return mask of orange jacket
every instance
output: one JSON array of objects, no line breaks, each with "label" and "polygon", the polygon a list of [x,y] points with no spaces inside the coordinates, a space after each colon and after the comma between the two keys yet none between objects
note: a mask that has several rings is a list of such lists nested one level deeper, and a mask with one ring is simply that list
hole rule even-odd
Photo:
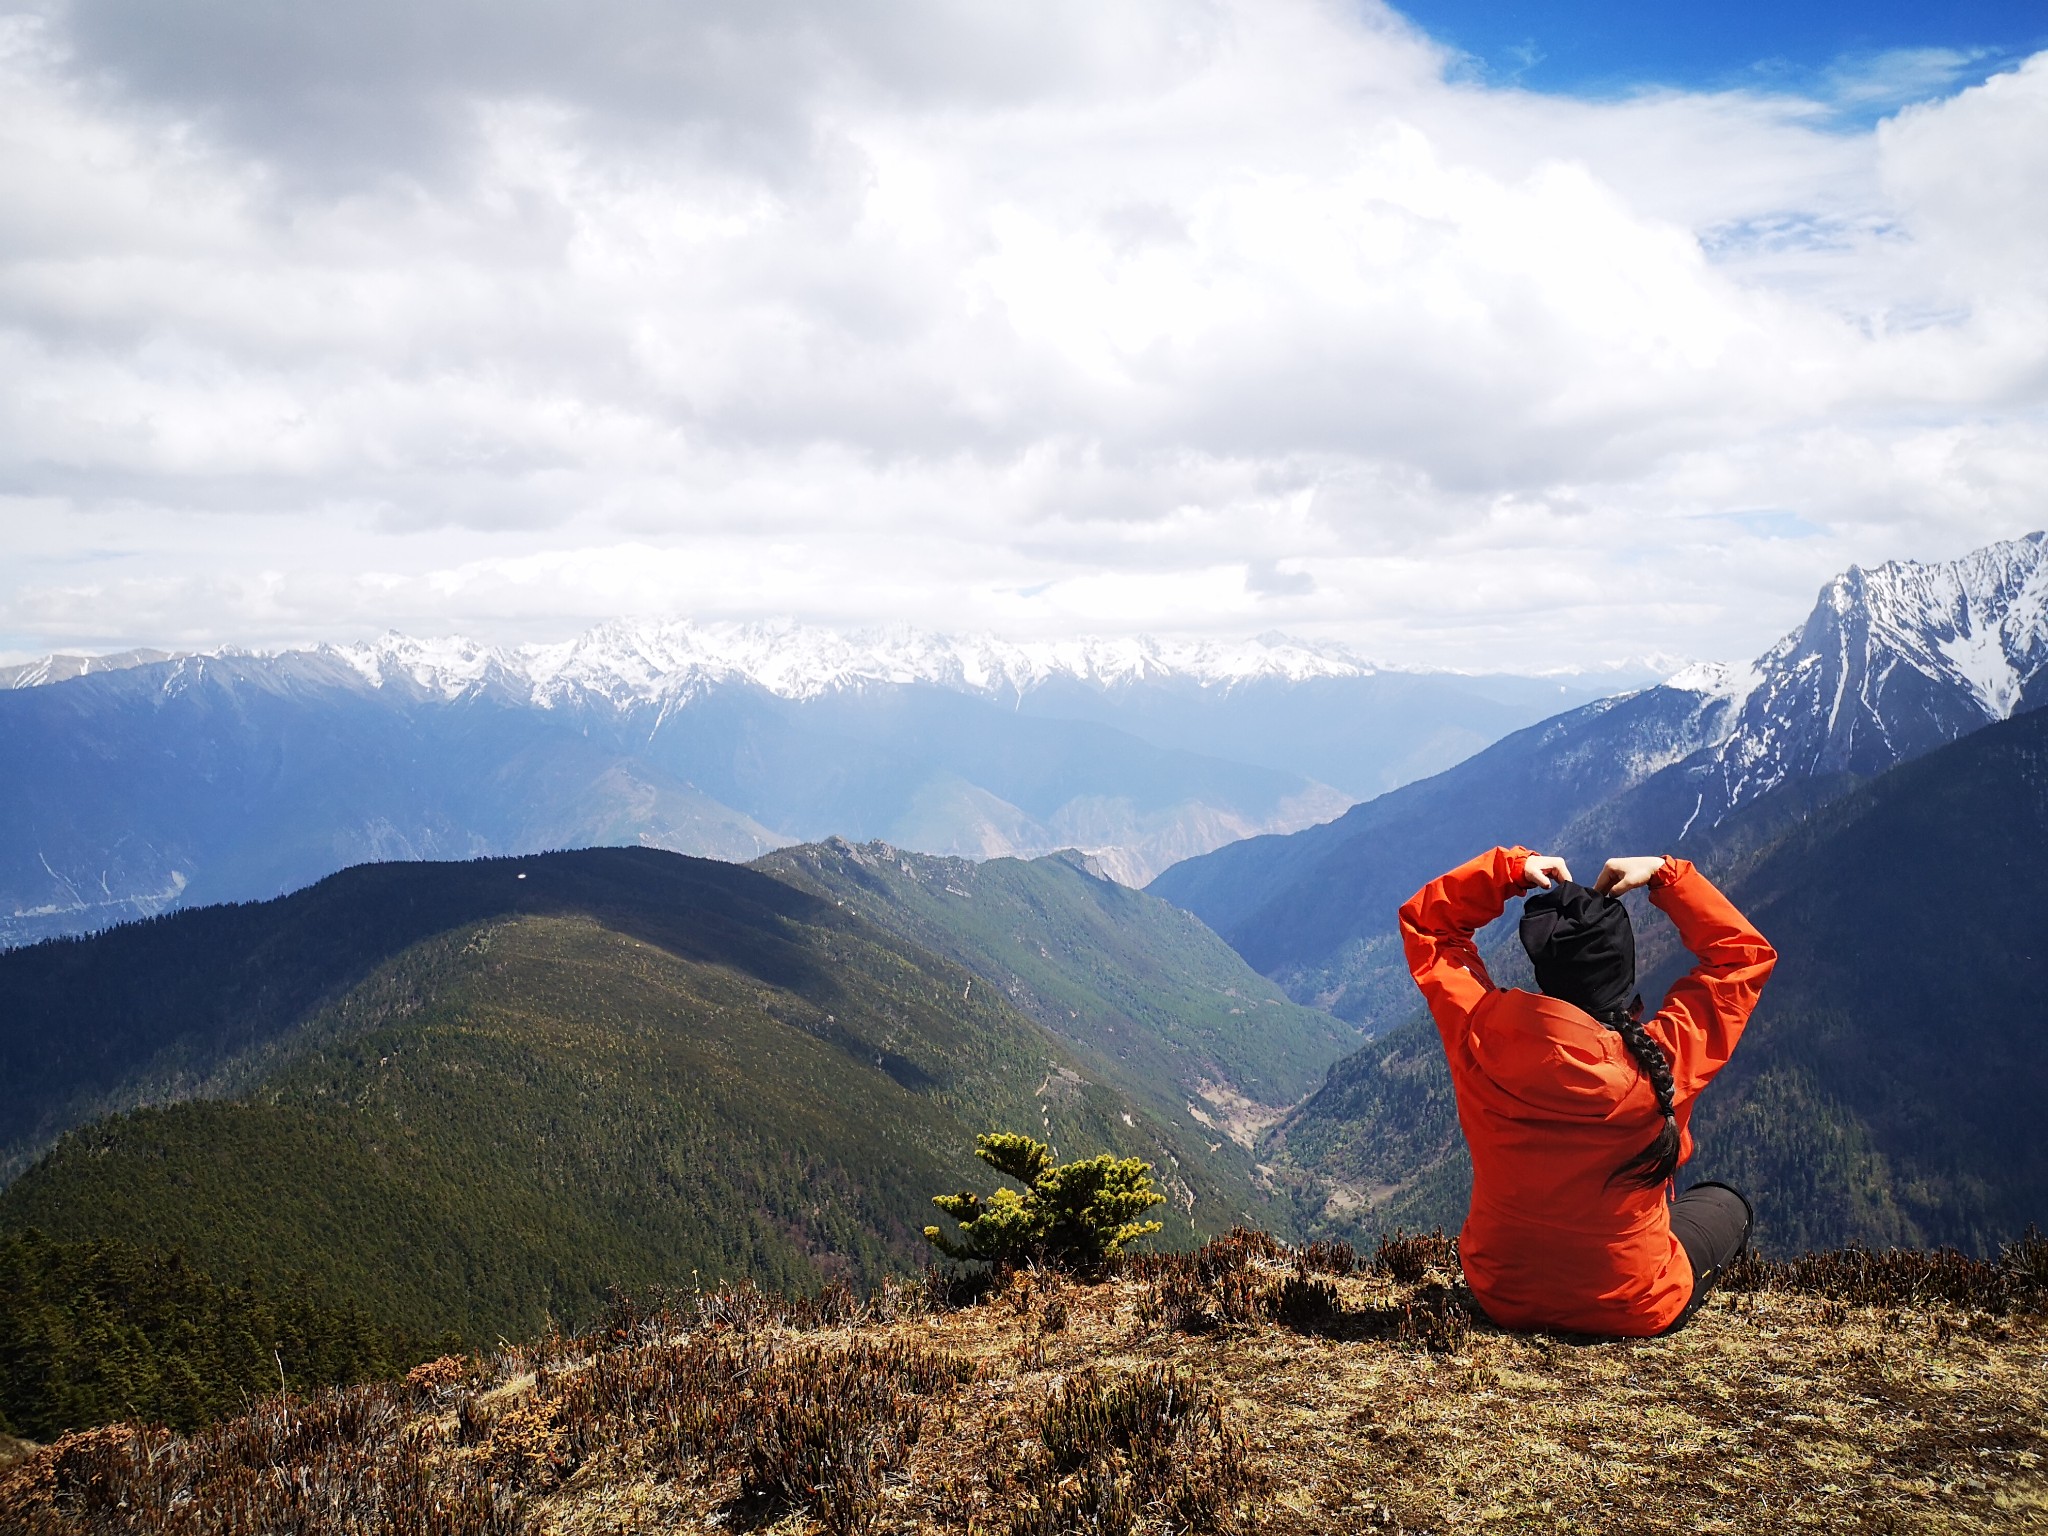
[{"label": "orange jacket", "polygon": [[[1502,1327],[1637,1336],[1657,1334],[1675,1320],[1690,1298],[1694,1278],[1687,1256],[1670,1231],[1667,1186],[1642,1190],[1611,1176],[1655,1137],[1659,1118],[1654,1090],[1618,1036],[1575,1006],[1537,993],[1496,988],[1482,962],[1473,936],[1525,890],[1526,848],[1496,849],[1430,882],[1401,908],[1400,922],[1407,960],[1441,1033],[1474,1169],[1473,1195],[1458,1247],[1467,1282],[1489,1316]],[[1776,952],[1720,892],[1688,862],[1669,858],[1650,884],[1650,901],[1671,918],[1699,965],[1671,988],[1663,1007],[1645,1026],[1672,1061],[1682,1161],[1693,1154],[1689,1122],[1696,1096],[1728,1060],[1775,964]]]}]

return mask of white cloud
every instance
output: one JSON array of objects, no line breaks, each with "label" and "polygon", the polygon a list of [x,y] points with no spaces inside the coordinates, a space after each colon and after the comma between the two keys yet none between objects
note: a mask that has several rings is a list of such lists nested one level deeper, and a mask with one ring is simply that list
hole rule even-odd
[{"label": "white cloud", "polygon": [[[1847,561],[1943,554],[2039,525],[2048,449],[2048,57],[1864,130],[1817,101],[1732,93],[1581,103],[1447,79],[1445,55],[1389,14],[1293,0],[1185,5],[701,7],[409,4],[356,13],[344,37],[315,9],[225,3],[197,12],[82,0],[0,31],[0,634],[6,648],[344,638],[389,626],[543,639],[618,612],[895,621],[1004,631],[1296,629],[1338,635],[1401,661],[1557,665],[1631,653],[1745,654],[1800,613],[1820,579]],[[1865,70],[1859,100],[1914,76],[1945,86],[1959,61],[1927,58]]]}]

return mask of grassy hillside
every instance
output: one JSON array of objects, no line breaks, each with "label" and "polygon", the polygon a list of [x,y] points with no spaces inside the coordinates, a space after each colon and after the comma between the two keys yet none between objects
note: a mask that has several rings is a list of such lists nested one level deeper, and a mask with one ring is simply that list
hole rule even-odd
[{"label": "grassy hillside", "polygon": [[1297,1102],[1356,1040],[1355,1032],[1329,1015],[1294,1004],[1197,920],[1169,903],[1096,876],[1075,856],[977,862],[908,853],[879,843],[857,847],[836,840],[778,851],[753,866],[819,894],[986,979],[1010,1003],[1084,1053],[1091,1066],[1170,1116],[1183,1115],[1192,1099],[1211,1123],[1241,1129],[1246,1118]]},{"label": "grassy hillside", "polygon": [[[403,948],[339,996],[213,1067],[232,1095],[142,1108],[76,1129],[0,1196],[0,1228],[177,1247],[214,1275],[304,1269],[392,1325],[481,1340],[590,1316],[610,1287],[728,1276],[797,1292],[839,1275],[862,1283],[921,1262],[930,1195],[984,1179],[969,1155],[974,1132],[994,1126],[1039,1132],[1069,1154],[1109,1149],[1150,1159],[1171,1193],[1168,1239],[1185,1242],[1268,1206],[1232,1167],[1078,1067],[1060,1043],[961,970],[822,900],[745,869],[641,850],[596,850],[520,861],[382,867],[339,875],[310,896],[342,927],[393,905],[467,918],[493,883],[516,891],[499,915],[464,921]],[[279,942],[258,947],[266,974],[290,972],[295,944],[320,944],[289,909],[298,896],[273,904]]]},{"label": "grassy hillside", "polygon": [[[1703,1098],[1693,1124],[1699,1151],[1680,1179],[1724,1178],[1751,1193],[1759,1209],[1758,1241],[1777,1252],[1850,1242],[1953,1244],[1983,1254],[2048,1216],[2048,1146],[2035,1129],[2048,1078],[2048,936],[2031,884],[2048,856],[2048,710],[1995,725],[1861,786],[1786,832],[1778,809],[1759,801],[1753,820],[1780,832],[1760,845],[1751,824],[1733,826],[1716,877],[1780,950],[1780,966],[1733,1062]],[[1312,1220],[1343,1232],[1462,1220],[1470,1177],[1439,1046],[1424,1020],[1375,1041],[1332,1070],[1328,1082],[1276,1131],[1269,1150],[1304,1178]],[[1652,997],[1679,967],[1669,923],[1655,913],[1640,921]],[[1515,985],[1518,964],[1495,977]]]},{"label": "grassy hillside", "polygon": [[29,1450],[0,1474],[0,1529],[50,1536],[124,1536],[173,1528],[189,1536],[253,1536],[287,1528],[477,1536],[500,1533],[774,1530],[787,1536],[1070,1536],[1349,1536],[1360,1531],[1777,1532],[1843,1528],[1909,1533],[2040,1530],[2048,1520],[2048,1255],[2030,1249],[1994,1266],[1925,1255],[1817,1255],[1791,1265],[1744,1265],[1681,1334],[1655,1341],[1594,1341],[1502,1334],[1472,1314],[1448,1243],[1403,1241],[1362,1262],[1346,1250],[1289,1251],[1253,1232],[1092,1285],[1028,1273],[962,1307],[939,1286],[792,1307],[743,1290],[681,1295],[658,1307],[621,1306],[592,1334],[437,1362],[400,1383],[256,1402],[246,1414],[193,1436],[118,1425]]}]

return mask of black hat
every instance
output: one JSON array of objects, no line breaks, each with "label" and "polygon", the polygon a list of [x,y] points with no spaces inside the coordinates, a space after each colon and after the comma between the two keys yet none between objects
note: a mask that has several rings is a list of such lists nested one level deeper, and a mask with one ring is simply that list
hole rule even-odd
[{"label": "black hat", "polygon": [[1598,1016],[1627,1007],[1636,989],[1636,955],[1632,923],[1623,902],[1569,881],[1561,880],[1527,898],[1519,926],[1520,939],[1534,966],[1536,979],[1541,991]]}]

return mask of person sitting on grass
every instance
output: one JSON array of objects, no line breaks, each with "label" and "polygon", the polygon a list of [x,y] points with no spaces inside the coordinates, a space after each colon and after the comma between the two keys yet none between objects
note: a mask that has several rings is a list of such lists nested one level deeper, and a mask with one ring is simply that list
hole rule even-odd
[{"label": "person sitting on grass", "polygon": [[[1406,960],[1440,1030],[1474,1171],[1471,1205],[1458,1242],[1461,1265],[1475,1300],[1501,1328],[1648,1337],[1680,1328],[1748,1241],[1754,1214],[1746,1198],[1726,1184],[1702,1182],[1672,1201],[1670,1179],[1693,1151],[1688,1124],[1697,1096],[1730,1058],[1777,959],[1772,946],[1688,861],[1666,857],[1611,858],[1591,888],[1575,885],[1565,860],[1519,848],[1496,848],[1428,883],[1400,909]],[[1673,987],[1657,1015],[1643,1020],[1631,922],[1620,895],[1645,885],[1699,964]],[[1531,886],[1519,926],[1541,993],[1496,988],[1482,963],[1474,935]]]}]

